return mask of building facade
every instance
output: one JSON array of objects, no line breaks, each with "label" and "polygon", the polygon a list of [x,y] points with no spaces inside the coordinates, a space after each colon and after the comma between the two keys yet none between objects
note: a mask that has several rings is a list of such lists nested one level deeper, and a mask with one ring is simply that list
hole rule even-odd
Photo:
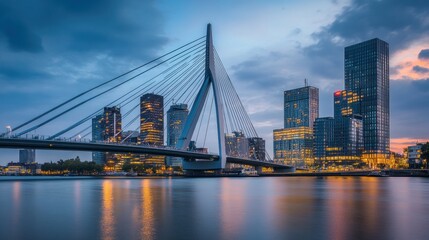
[{"label": "building facade", "polygon": [[121,112],[119,107],[113,106],[115,107],[105,107],[104,109],[103,120],[103,127],[104,125],[103,134],[103,140],[109,142],[121,142],[122,136],[122,119]]},{"label": "building facade", "polygon": [[389,89],[389,44],[377,38],[356,44],[345,48],[345,90],[356,93],[359,97],[359,107],[358,114],[362,116],[363,126],[363,134],[364,142],[362,159],[371,166],[375,166],[379,164],[384,164],[389,159],[390,147],[390,130]]},{"label": "building facade", "polygon": [[273,133],[274,147],[274,160],[277,162],[298,167],[310,166],[314,164],[313,151],[313,125],[316,118],[318,118],[319,112],[319,89],[311,86],[307,86],[301,88],[290,90],[284,92],[284,129],[275,129]]},{"label": "building facade", "polygon": [[243,132],[235,131],[231,134],[226,134],[225,137],[225,145],[226,155],[228,156],[242,158],[249,158],[249,144],[248,140],[245,136]]},{"label": "building facade", "polygon": [[163,96],[150,93],[142,96],[140,100],[140,143],[143,144],[153,145],[160,146],[164,144],[164,107]]},{"label": "building facade", "polygon": [[313,152],[316,164],[321,165],[326,161],[329,155],[329,151],[334,147],[334,117],[324,117],[322,118],[316,118],[313,129],[314,147]]},{"label": "building facade", "polygon": [[[140,135],[138,144],[156,146],[164,146],[164,101],[163,96],[150,93],[148,94],[144,94],[140,99]],[[145,165],[154,167],[158,168],[164,166],[165,166],[165,157],[156,155],[144,154],[141,158]]]},{"label": "building facade", "polygon": [[249,158],[257,160],[264,161],[265,159],[266,152],[265,147],[265,141],[263,138],[257,137],[250,137],[249,139],[248,137],[249,149]]},{"label": "building facade", "polygon": [[[179,138],[181,134],[189,112],[187,104],[172,104],[167,112],[167,146],[171,147],[175,147],[178,142]],[[182,158],[174,157],[166,157],[166,164],[169,166],[178,167],[182,167]]]},{"label": "building facade", "polygon": [[[92,118],[92,142],[103,142],[104,140],[103,134],[104,130],[104,122],[103,113]],[[105,160],[106,156],[104,152],[92,152],[92,161],[98,164],[105,164]]]},{"label": "building facade", "polygon": [[[122,117],[121,112],[119,107],[114,106],[112,107],[105,107],[104,110],[102,122],[103,130],[103,141],[107,142],[118,143],[122,142]],[[105,170],[110,171],[114,171],[118,172],[122,171],[122,167],[124,162],[120,154],[112,153],[107,151],[104,155]]]},{"label": "building facade", "polygon": [[335,141],[334,146],[328,155],[328,159],[342,165],[350,165],[357,164],[361,161],[361,157],[363,149],[363,121],[362,117],[359,113],[360,109],[360,96],[356,93],[351,91],[344,90],[334,92],[334,139]]},{"label": "building facade", "polygon": [[35,153],[35,149],[21,149],[23,150],[19,150],[19,163],[35,163],[36,161]]},{"label": "building facade", "polygon": [[288,90],[284,92],[284,129],[299,127],[303,126],[313,128],[313,124],[315,119],[319,117],[319,89],[315,87],[309,86],[298,88],[299,89]]},{"label": "building facade", "polygon": [[408,159],[408,164],[410,169],[418,169],[422,167],[423,166],[423,162],[421,156],[421,154],[422,144],[415,144],[417,145],[407,147]]}]

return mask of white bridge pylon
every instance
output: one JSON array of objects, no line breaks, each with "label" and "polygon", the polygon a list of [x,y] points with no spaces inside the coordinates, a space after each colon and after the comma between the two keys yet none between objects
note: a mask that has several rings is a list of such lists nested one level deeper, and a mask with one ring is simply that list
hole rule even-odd
[{"label": "white bridge pylon", "polygon": [[195,101],[184,125],[183,130],[176,146],[179,149],[186,150],[188,147],[200,116],[210,88],[212,86],[215,105],[218,138],[219,156],[219,161],[183,161],[183,170],[219,170],[225,168],[226,160],[224,121],[224,107],[221,95],[219,83],[216,77],[216,73],[215,69],[213,47],[211,24],[207,24],[205,62],[205,76],[204,81],[196,97]]}]

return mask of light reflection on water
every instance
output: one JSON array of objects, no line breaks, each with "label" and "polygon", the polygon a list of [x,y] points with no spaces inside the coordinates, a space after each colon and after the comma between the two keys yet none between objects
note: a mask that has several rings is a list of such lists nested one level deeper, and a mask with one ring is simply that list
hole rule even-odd
[{"label": "light reflection on water", "polygon": [[[381,178],[359,177],[328,177],[324,178],[302,177],[278,178],[210,178],[168,179],[142,179],[138,178],[118,179],[113,178],[103,179],[41,180],[37,178],[26,178],[22,181],[15,178],[0,178],[0,239],[60,239],[103,239],[426,239],[429,233],[429,184],[429,178]],[[14,179],[17,181],[3,181]]]}]

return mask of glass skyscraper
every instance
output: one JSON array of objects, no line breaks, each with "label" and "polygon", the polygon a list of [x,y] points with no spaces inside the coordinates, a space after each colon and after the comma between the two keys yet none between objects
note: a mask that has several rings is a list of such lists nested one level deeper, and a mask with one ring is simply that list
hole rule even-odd
[{"label": "glass skyscraper", "polygon": [[284,129],[275,129],[273,133],[274,147],[274,160],[277,162],[298,167],[310,166],[314,164],[313,151],[313,125],[315,120],[319,114],[319,89],[311,86],[307,86],[298,89],[288,90],[284,92]]},{"label": "glass skyscraper", "polygon": [[330,160],[335,161],[344,165],[349,165],[354,164],[361,160],[361,157],[363,145],[363,124],[362,117],[359,113],[360,105],[360,99],[359,95],[351,91],[344,90],[334,92],[334,117],[335,121],[334,128],[335,149],[330,153]]},{"label": "glass skyscraper", "polygon": [[329,152],[334,145],[334,118],[330,117],[325,117],[321,118],[316,118],[314,125],[313,131],[314,139],[314,148],[313,152],[316,164],[323,164],[327,157]]},{"label": "glass skyscraper", "polygon": [[355,93],[360,97],[358,113],[362,116],[363,126],[363,136],[364,142],[362,160],[372,166],[385,163],[390,153],[390,138],[389,107],[389,44],[377,38],[356,44],[345,48],[345,90]]},{"label": "glass skyscraper", "polygon": [[[103,140],[109,142],[118,142],[118,143],[122,141],[122,118],[121,113],[119,107],[114,106],[112,107],[105,107],[102,121],[103,131]],[[109,171],[122,171],[122,167],[123,161],[121,157],[121,154],[117,154],[108,152],[109,153],[105,153],[105,157],[106,169]]]},{"label": "glass skyscraper", "polygon": [[120,109],[120,108],[115,106],[113,107],[106,107],[104,108],[103,121],[103,127],[104,125],[103,134],[103,140],[107,141],[108,142],[121,142],[122,136],[122,119]]},{"label": "glass skyscraper", "polygon": [[[189,112],[187,104],[173,104],[167,112],[167,146],[175,147],[178,141],[181,134]],[[182,159],[178,157],[167,157],[166,159],[167,165],[172,166],[182,166]]]},{"label": "glass skyscraper", "polygon": [[[104,141],[103,136],[104,126],[103,113],[92,118],[92,141],[95,142],[100,142]],[[105,162],[105,153],[103,152],[92,152],[92,161],[98,164],[104,164]]]},{"label": "glass skyscraper", "polygon": [[157,145],[160,146],[164,144],[164,107],[163,96],[150,93],[149,94],[145,94],[141,97],[140,102],[140,140],[141,144]]},{"label": "glass skyscraper", "polygon": [[315,120],[319,115],[319,89],[315,87],[309,86],[291,90],[284,91],[284,128],[290,128],[299,127],[303,126],[312,128]]},{"label": "glass skyscraper", "polygon": [[[163,96],[150,93],[142,96],[140,100],[140,133],[139,144],[157,146],[164,146],[164,101]],[[156,167],[165,166],[165,157],[163,156],[145,154],[142,155],[142,159],[146,165],[150,165]]]}]

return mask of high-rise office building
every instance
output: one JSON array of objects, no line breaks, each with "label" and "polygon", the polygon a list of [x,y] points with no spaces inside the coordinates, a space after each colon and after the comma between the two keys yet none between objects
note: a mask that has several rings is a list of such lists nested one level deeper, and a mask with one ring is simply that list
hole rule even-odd
[{"label": "high-rise office building", "polygon": [[265,160],[265,141],[263,138],[257,137],[250,137],[249,139],[248,137],[249,149],[249,157],[252,159],[263,161]]},{"label": "high-rise office building", "polygon": [[[164,105],[163,96],[150,93],[148,94],[144,94],[140,99],[140,133],[139,144],[157,146],[164,146]],[[150,165],[154,167],[160,167],[165,165],[165,157],[163,156],[145,154],[142,155],[142,159],[146,165]]]},{"label": "high-rise office building", "polygon": [[284,129],[275,129],[273,133],[274,147],[274,160],[280,163],[300,167],[309,166],[314,164],[313,151],[313,125],[315,120],[319,114],[319,89],[311,86],[307,86],[301,88],[290,90],[284,92]]},{"label": "high-rise office building", "polygon": [[359,113],[360,103],[360,96],[351,91],[344,90],[334,92],[334,115],[335,123],[334,129],[335,147],[334,151],[330,152],[330,160],[338,162],[344,165],[352,165],[357,163],[361,160],[361,156],[363,148],[363,124],[362,117]]},{"label": "high-rise office building", "polygon": [[319,115],[319,89],[315,87],[309,86],[298,88],[299,89],[288,90],[284,92],[284,127],[285,129],[297,127],[308,127],[312,128],[315,120]]},{"label": "high-rise office building", "polygon": [[[107,142],[120,143],[122,140],[122,119],[121,112],[119,107],[114,106],[112,107],[105,107],[104,110],[102,122],[103,130],[103,141]],[[104,161],[106,170],[111,171],[122,171],[123,159],[121,158],[121,154],[112,153],[107,151],[104,155]]]},{"label": "high-rise office building", "polygon": [[248,140],[245,136],[243,132],[235,131],[231,134],[226,134],[225,137],[225,148],[227,156],[243,158],[248,158],[249,156],[249,145]]},{"label": "high-rise office building", "polygon": [[122,136],[122,119],[120,109],[120,108],[115,106],[113,107],[106,107],[104,108],[103,121],[104,126],[103,133],[103,140],[109,142],[121,142]]},{"label": "high-rise office building", "polygon": [[345,89],[355,93],[360,97],[358,114],[362,115],[363,127],[363,135],[364,143],[362,159],[367,163],[372,166],[385,163],[389,157],[390,149],[389,96],[389,44],[377,38],[356,44],[345,48]]},{"label": "high-rise office building", "polygon": [[329,151],[331,151],[334,146],[334,117],[324,117],[322,118],[316,118],[313,129],[314,141],[314,147],[313,152],[316,164],[320,165],[324,163],[329,155]]},{"label": "high-rise office building", "polygon": [[140,140],[141,144],[145,144],[154,145],[160,146],[164,144],[164,107],[163,96],[158,95],[150,93],[142,96],[140,100]]},{"label": "high-rise office building", "polygon": [[19,163],[34,163],[36,161],[35,156],[35,149],[21,149],[23,150],[19,150]]},{"label": "high-rise office building", "polygon": [[187,105],[188,104],[175,104],[170,106],[170,108],[167,112],[167,146],[176,146],[177,143],[181,134],[189,112]]},{"label": "high-rise office building", "polygon": [[[173,104],[167,112],[167,146],[175,147],[178,141],[181,134],[189,112],[187,104]],[[182,159],[178,157],[166,157],[166,165],[171,166],[182,167]]]},{"label": "high-rise office building", "polygon": [[[104,125],[104,120],[103,115],[100,114],[92,118],[92,141],[95,142],[100,142],[104,141],[103,134],[105,126]],[[104,152],[92,152],[92,161],[98,164],[104,164],[105,162],[105,157],[106,157]]]}]

